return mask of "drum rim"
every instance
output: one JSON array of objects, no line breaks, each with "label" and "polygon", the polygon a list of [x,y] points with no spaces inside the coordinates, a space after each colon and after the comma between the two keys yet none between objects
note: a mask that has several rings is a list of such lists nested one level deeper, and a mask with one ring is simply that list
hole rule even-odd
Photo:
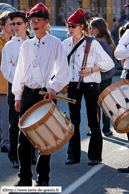
[{"label": "drum rim", "polygon": [[102,101],[107,95],[109,93],[115,88],[118,87],[119,84],[119,86],[125,84],[129,84],[129,80],[124,79],[119,81],[118,81],[114,83],[109,86],[100,94],[98,98],[98,103],[100,107],[102,102]]},{"label": "drum rim", "polygon": [[125,118],[128,114],[129,116],[129,110],[127,110],[119,116],[115,122],[114,125],[115,130],[119,133],[128,133],[129,131],[129,126],[128,128],[128,132],[127,129],[122,130],[118,130],[117,127],[121,120],[123,120],[123,118]]},{"label": "drum rim", "polygon": [[[26,131],[24,132],[30,131],[38,127],[39,126],[40,126],[48,120],[53,113],[55,109],[56,106],[55,105],[53,101],[49,102],[49,100],[47,99],[40,101],[39,102],[35,104],[24,113],[20,119],[18,125],[21,130]],[[50,109],[48,110],[47,114],[40,119],[40,120],[33,124],[32,125],[23,127],[22,125],[23,123],[30,113],[31,113],[35,110],[42,105],[47,104],[47,103],[51,103],[52,105]]]}]

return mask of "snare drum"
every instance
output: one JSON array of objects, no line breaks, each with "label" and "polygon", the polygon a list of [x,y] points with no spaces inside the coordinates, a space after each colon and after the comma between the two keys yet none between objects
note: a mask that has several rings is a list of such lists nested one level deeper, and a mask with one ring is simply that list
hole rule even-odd
[{"label": "snare drum", "polygon": [[108,87],[99,95],[98,101],[99,107],[100,105],[105,114],[109,117],[111,122],[115,129],[118,133],[125,133],[129,132],[129,80],[121,80],[119,81],[114,83]]},{"label": "snare drum", "polygon": [[53,153],[58,150],[62,147],[69,141],[72,136],[74,132],[74,128],[73,124],[69,121],[68,121],[66,117],[57,107],[53,102],[49,102],[48,100],[44,100],[39,102],[34,105],[27,111],[25,113],[21,118],[19,122],[19,126],[22,131],[28,138],[34,147],[38,150],[40,154],[47,155]]}]

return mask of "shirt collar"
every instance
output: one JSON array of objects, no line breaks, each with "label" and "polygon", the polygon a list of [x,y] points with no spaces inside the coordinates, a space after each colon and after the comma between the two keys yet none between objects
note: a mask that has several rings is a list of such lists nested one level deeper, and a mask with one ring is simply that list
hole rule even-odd
[{"label": "shirt collar", "polygon": [[[0,33],[0,37],[1,39],[6,41],[7,42],[6,38]],[[12,37],[10,34],[10,41]]]},{"label": "shirt collar", "polygon": [[20,37],[13,37],[12,40],[19,42],[21,42],[22,40],[22,42],[30,38],[28,37],[27,35],[25,40]]},{"label": "shirt collar", "polygon": [[[44,44],[46,41],[46,39],[51,35],[48,33],[40,39],[40,43]],[[34,44],[39,44],[39,40],[36,36],[33,38]]]},{"label": "shirt collar", "polygon": [[[83,33],[82,37],[78,40],[78,43],[81,39],[85,38],[85,35]],[[71,37],[72,45],[73,43],[73,37]]]}]

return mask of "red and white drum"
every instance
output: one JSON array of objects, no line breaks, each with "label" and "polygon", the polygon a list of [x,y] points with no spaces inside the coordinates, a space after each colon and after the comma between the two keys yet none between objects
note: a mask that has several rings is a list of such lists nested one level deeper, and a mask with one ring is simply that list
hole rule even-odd
[{"label": "red and white drum", "polygon": [[125,133],[129,132],[129,80],[121,80],[119,81],[114,83],[108,87],[99,95],[98,102],[99,105],[107,116],[109,117],[111,122],[115,129],[118,133]]},{"label": "red and white drum", "polygon": [[27,111],[25,113],[21,118],[19,122],[19,126],[22,131],[28,138],[34,147],[38,150],[40,154],[47,155],[53,153],[58,150],[62,147],[69,141],[72,136],[74,132],[74,128],[73,124],[69,121],[68,121],[66,117],[57,107],[53,102],[49,102],[48,100],[44,100],[39,102],[34,105]]}]

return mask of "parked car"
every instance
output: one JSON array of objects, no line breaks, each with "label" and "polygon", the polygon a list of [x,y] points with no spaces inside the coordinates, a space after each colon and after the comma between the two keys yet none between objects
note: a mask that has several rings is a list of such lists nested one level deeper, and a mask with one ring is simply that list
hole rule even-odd
[{"label": "parked car", "polygon": [[[64,26],[51,26],[50,29],[51,33],[50,31],[50,34],[58,38],[62,41],[68,37],[69,37],[67,28]],[[31,29],[31,35],[33,38],[34,34],[34,33]]]},{"label": "parked car", "polygon": [[51,30],[50,34],[57,37],[58,38],[62,41],[68,37],[69,37],[67,28],[64,26],[51,26],[50,30]]},{"label": "parked car", "polygon": [[0,13],[1,15],[4,11],[8,11],[13,12],[18,11],[16,8],[8,4],[4,3],[0,3]]}]

